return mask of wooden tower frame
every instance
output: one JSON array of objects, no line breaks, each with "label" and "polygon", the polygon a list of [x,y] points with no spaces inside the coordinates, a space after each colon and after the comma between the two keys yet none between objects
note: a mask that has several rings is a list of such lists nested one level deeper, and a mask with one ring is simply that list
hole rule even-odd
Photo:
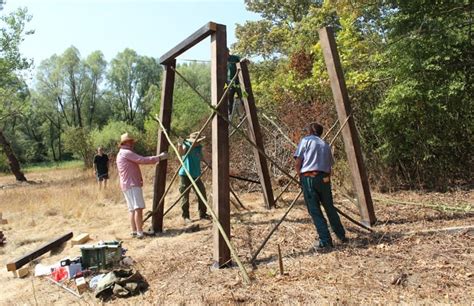
[{"label": "wooden tower frame", "polygon": [[[226,25],[209,22],[162,56],[158,60],[164,67],[161,99],[160,120],[166,130],[170,131],[173,99],[173,93],[175,78],[176,58],[206,38],[211,36],[211,105],[221,114],[227,114],[228,108],[227,97],[222,103],[218,103],[225,92],[227,77],[227,54]],[[212,118],[212,207],[227,236],[230,237],[230,225],[229,142],[229,123],[220,115]],[[154,232],[158,233],[163,231],[163,221],[164,207],[160,201],[165,193],[165,189],[167,173],[167,160],[158,163],[155,172],[152,225]],[[273,207],[274,202],[268,168],[264,156],[260,154],[258,150],[254,149],[257,162],[257,168],[267,208]],[[253,97],[243,99],[249,128],[249,136],[256,141],[259,148],[264,150],[254,101]],[[214,222],[213,232],[214,240],[214,256],[215,265],[221,267],[229,264],[231,259],[230,251]],[[169,144],[162,130],[158,130],[157,154],[168,151]],[[247,84],[248,72],[246,77],[239,74],[243,84]],[[249,81],[246,90],[251,92]]]}]

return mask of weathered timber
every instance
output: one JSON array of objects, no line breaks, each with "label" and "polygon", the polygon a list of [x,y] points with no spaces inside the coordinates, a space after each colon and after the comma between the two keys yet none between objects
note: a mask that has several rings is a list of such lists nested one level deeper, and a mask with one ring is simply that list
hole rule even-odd
[{"label": "weathered timber", "polygon": [[[215,116],[212,121],[212,194],[213,208],[221,225],[227,237],[230,237],[230,202],[229,161],[229,135],[227,122],[221,116]],[[224,103],[218,104],[219,98],[223,96],[227,77],[227,57],[226,27],[223,25],[216,25],[216,30],[211,36],[211,104],[216,108],[218,112],[227,113],[228,107],[227,99],[224,99]],[[223,236],[220,232],[216,222],[213,227],[214,250],[213,255],[215,261],[214,265],[218,267],[229,266],[231,259],[231,255],[230,250]]]},{"label": "weathered timber", "polygon": [[90,238],[89,234],[87,233],[83,233],[75,237],[71,240],[71,247],[75,245],[83,244],[89,240]]},{"label": "weathered timber", "polygon": [[351,171],[353,184],[357,194],[359,208],[362,222],[368,225],[373,225],[376,221],[370,189],[363,158],[358,135],[353,117],[349,115],[353,112],[352,111],[338,52],[332,28],[325,27],[319,30],[320,41],[329,76],[339,121],[341,123],[347,118],[349,118],[348,123],[342,131],[345,149]]},{"label": "weathered timber", "polygon": [[14,271],[20,268],[34,259],[46,253],[51,250],[60,246],[67,241],[73,237],[73,232],[70,232],[53,240],[41,246],[35,250],[7,264],[7,271]]},{"label": "weathered timber", "polygon": [[[167,160],[161,160],[155,168],[154,190],[153,203],[152,228],[155,233],[159,233],[163,231],[163,216],[164,206],[159,202],[164,201],[167,170]],[[165,66],[163,80],[160,113],[160,119],[164,126],[169,129],[171,125],[171,119],[175,73],[176,60],[172,60]],[[167,152],[169,145],[166,139],[163,135],[162,131],[158,131],[157,151],[157,155],[163,152]]]},{"label": "weathered timber", "polygon": [[248,130],[249,138],[262,150],[253,149],[256,162],[257,171],[259,176],[266,206],[269,209],[275,206],[273,194],[267,162],[265,156],[259,152],[264,150],[263,139],[259,125],[256,107],[246,60],[243,60],[236,64],[239,71],[239,77],[240,85],[245,91],[246,94],[243,95],[242,99],[246,113],[248,122]]},{"label": "weathered timber", "polygon": [[160,64],[166,64],[176,59],[180,55],[194,46],[210,35],[216,32],[218,24],[211,22],[209,22],[188,37],[173,48],[167,52],[162,56],[161,56],[159,60]]}]

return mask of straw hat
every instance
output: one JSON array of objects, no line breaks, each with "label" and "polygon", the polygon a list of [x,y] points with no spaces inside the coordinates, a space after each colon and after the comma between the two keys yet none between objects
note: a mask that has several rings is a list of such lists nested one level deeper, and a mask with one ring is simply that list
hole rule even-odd
[{"label": "straw hat", "polygon": [[188,139],[185,139],[189,142],[194,143],[194,142],[198,143],[202,141],[206,138],[205,136],[201,136],[198,138],[197,138],[199,134],[199,132],[194,132],[190,134]]},{"label": "straw hat", "polygon": [[130,135],[128,134],[130,133],[125,133],[121,135],[120,144],[122,145],[124,142],[131,141],[135,142],[135,139]]}]

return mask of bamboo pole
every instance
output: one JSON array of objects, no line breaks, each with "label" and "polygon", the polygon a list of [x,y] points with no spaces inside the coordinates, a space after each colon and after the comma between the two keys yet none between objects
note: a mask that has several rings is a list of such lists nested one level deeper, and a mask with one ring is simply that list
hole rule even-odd
[{"label": "bamboo pole", "polygon": [[[299,181],[292,176],[277,163],[274,159],[269,156],[248,137],[245,133],[240,130],[237,130],[251,145],[279,170],[289,178],[293,181],[299,185]],[[226,115],[221,114],[218,109],[211,104],[201,95],[199,93],[195,88],[191,87],[191,89],[197,93],[202,99],[214,112],[235,129],[236,125],[228,119]],[[335,206],[336,211],[338,211],[341,215],[345,217],[350,221],[359,226],[370,231],[373,231],[369,227],[351,218],[346,214],[342,212]],[[177,73],[183,79],[191,86],[189,82],[181,75]]]},{"label": "bamboo pole", "polygon": [[[164,216],[179,202],[182,198],[193,186],[192,184],[185,189],[175,201],[165,212],[163,215]],[[194,180],[195,182],[203,176],[205,172],[210,168],[208,167],[206,167],[202,172],[200,176],[199,176],[195,179]]]},{"label": "bamboo pole", "polygon": [[207,202],[207,201],[200,191],[189,172],[186,168],[183,161],[180,157],[177,149],[173,143],[172,143],[167,131],[160,120],[157,120],[164,134],[168,141],[170,146],[177,155],[178,159],[182,166],[186,174],[190,180],[202,202],[205,204],[208,210],[217,226],[219,231],[227,245],[231,253],[241,272],[242,272],[243,278],[246,283],[250,283],[250,279],[248,274],[245,268],[242,264],[229,238],[226,234],[224,229],[220,223],[214,211]]},{"label": "bamboo pole", "polygon": [[[186,192],[192,188],[192,185],[191,185],[187,187],[183,193],[182,192],[176,201],[167,209],[163,215],[164,216],[175,206],[184,195]],[[201,174],[198,178],[201,178],[208,169],[210,169],[210,165],[206,163],[206,169],[205,167]],[[239,128],[245,122],[246,116],[243,117],[241,121],[238,125]],[[229,135],[229,139],[230,138],[234,135],[236,131],[235,130]],[[143,220],[145,221],[150,217],[148,216]],[[152,212],[148,212],[151,214],[150,216],[154,213]],[[246,209],[245,206],[244,209]]]},{"label": "bamboo pole", "polygon": [[[287,191],[293,181],[291,179],[280,193],[275,199],[275,203],[277,202],[279,198],[283,195],[283,193]],[[297,173],[294,177],[296,178],[298,174]]]},{"label": "bamboo pole", "polygon": [[[161,206],[164,202],[164,200],[177,176],[178,176],[179,168],[178,169],[173,176],[168,186],[159,201],[157,205],[155,210],[142,221],[144,222],[157,212]],[[223,94],[215,107],[217,108],[224,102],[226,97],[227,97],[227,93],[230,87],[235,81],[237,77],[237,73],[231,80],[229,84],[230,84],[225,90]],[[202,127],[199,131],[196,138],[200,138],[199,137],[207,126],[212,120],[216,114],[214,111],[208,118]],[[191,147],[188,151],[183,158],[183,161],[187,157],[189,153],[194,146],[194,142]],[[173,67],[169,67],[182,78],[184,77]],[[202,99],[204,97],[196,90],[194,90]],[[159,120],[158,115],[155,115],[155,122],[158,118]],[[188,85],[191,86],[191,85],[188,81]]]},{"label": "bamboo pole", "polygon": [[294,143],[281,129],[277,124],[264,113],[262,113],[262,116],[274,126],[286,140],[296,148],[297,146],[298,145]]},{"label": "bamboo pole", "polygon": [[297,196],[292,202],[284,214],[277,223],[268,234],[252,257],[250,261],[251,263],[255,263],[254,262],[261,251],[267,243],[272,235],[283,221],[294,206],[297,201],[303,192],[301,189]]},{"label": "bamboo pole", "polygon": [[243,204],[239,198],[234,190],[230,187],[230,191],[231,193],[238,203],[240,207],[246,210],[248,209],[243,205]]}]

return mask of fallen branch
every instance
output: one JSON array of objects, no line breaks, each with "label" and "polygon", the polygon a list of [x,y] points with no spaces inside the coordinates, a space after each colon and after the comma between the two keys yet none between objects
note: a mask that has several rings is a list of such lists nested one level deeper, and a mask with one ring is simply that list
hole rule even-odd
[{"label": "fallen branch", "polygon": [[471,205],[467,205],[464,207],[458,207],[450,206],[443,204],[433,204],[414,202],[410,202],[387,199],[377,198],[374,197],[373,199],[380,202],[380,203],[392,205],[398,205],[417,206],[421,207],[430,208],[441,211],[457,211],[461,212],[470,213],[474,212],[472,209]]}]

